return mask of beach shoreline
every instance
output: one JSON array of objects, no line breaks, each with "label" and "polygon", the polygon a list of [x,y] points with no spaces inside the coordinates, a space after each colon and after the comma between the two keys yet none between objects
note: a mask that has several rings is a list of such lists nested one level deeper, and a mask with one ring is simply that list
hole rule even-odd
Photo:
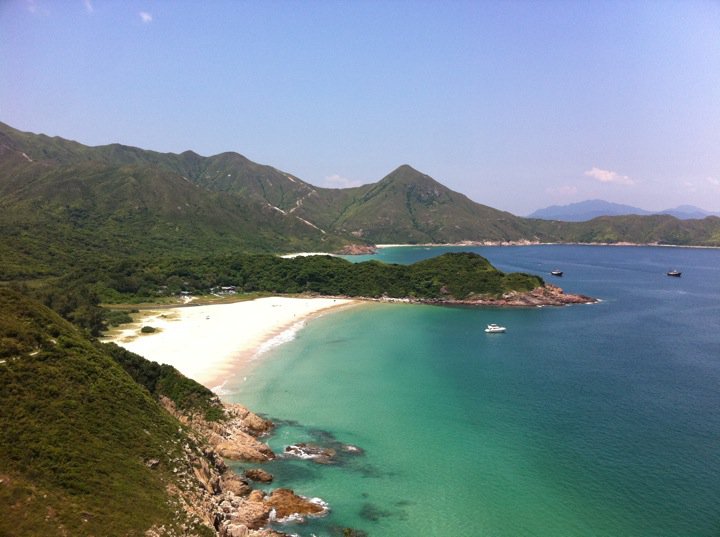
[{"label": "beach shoreline", "polygon": [[110,331],[101,341],[114,343],[149,360],[173,366],[184,375],[211,389],[221,386],[229,377],[243,371],[264,351],[287,340],[309,320],[325,313],[361,303],[360,300],[341,298],[323,298],[265,297],[252,300],[229,303],[191,306],[161,307],[139,311],[134,318],[134,322]]}]

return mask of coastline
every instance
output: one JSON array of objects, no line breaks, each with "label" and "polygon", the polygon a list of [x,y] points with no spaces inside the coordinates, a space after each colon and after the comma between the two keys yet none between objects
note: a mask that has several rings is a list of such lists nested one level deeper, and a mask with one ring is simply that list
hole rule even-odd
[{"label": "coastline", "polygon": [[405,248],[420,247],[424,248],[445,247],[496,247],[519,246],[560,246],[564,245],[575,246],[625,247],[648,247],[702,249],[720,249],[720,246],[702,245],[685,245],[650,243],[640,243],[624,242],[610,243],[588,242],[550,242],[521,240],[519,241],[464,241],[453,243],[418,243],[376,244],[363,248],[358,251],[326,252],[296,252],[283,254],[279,257],[290,259],[297,257],[314,256],[331,256],[362,255],[375,254],[377,250],[391,248]]},{"label": "coastline", "polygon": [[463,241],[455,243],[429,243],[407,244],[378,244],[374,245],[376,249],[391,248],[418,247],[480,247],[517,246],[561,246],[565,245],[574,246],[628,247],[648,247],[671,248],[706,249],[720,249],[720,246],[702,245],[683,245],[652,243],[640,243],[624,242],[610,243],[588,242],[547,242],[537,241],[522,240],[518,241]]},{"label": "coastline", "polygon": [[[161,306],[144,310],[134,315],[133,322],[109,331],[101,340],[114,343],[149,360],[173,366],[184,375],[215,391],[222,387],[228,378],[241,372],[266,351],[293,338],[294,334],[310,319],[329,311],[360,304],[375,302],[454,306],[495,307],[499,308],[554,306],[595,303],[597,299],[582,295],[566,294],[557,286],[549,284],[529,292],[512,292],[496,298],[478,296],[462,300],[446,298],[342,297],[296,297],[276,296],[222,304]],[[148,333],[141,332],[144,328],[151,329]]]},{"label": "coastline", "polygon": [[[145,310],[136,315],[132,324],[125,325],[108,333],[103,341],[112,342],[149,360],[173,366],[186,376],[211,389],[223,384],[229,375],[236,373],[249,365],[257,355],[285,339],[281,336],[296,326],[300,328],[309,319],[328,311],[357,304],[360,300],[341,298],[314,298],[266,297],[248,301],[198,306],[182,306]],[[154,333],[141,333],[142,327],[153,327]]]}]

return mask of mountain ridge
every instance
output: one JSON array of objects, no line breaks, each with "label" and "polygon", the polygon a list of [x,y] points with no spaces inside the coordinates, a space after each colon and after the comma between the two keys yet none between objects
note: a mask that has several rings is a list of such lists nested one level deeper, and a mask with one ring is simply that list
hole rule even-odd
[{"label": "mountain ridge", "polygon": [[599,199],[594,199],[563,205],[553,205],[535,211],[527,217],[548,220],[558,220],[568,222],[582,222],[603,216],[616,216],[639,215],[643,216],[663,214],[673,216],[681,220],[702,219],[708,216],[720,216],[720,213],[715,213],[690,205],[681,205],[677,207],[658,211],[650,211],[629,205],[610,202]]},{"label": "mountain ridge", "polygon": [[57,137],[22,132],[0,122],[0,280],[33,278],[57,275],[77,265],[80,259],[94,259],[97,264],[122,257],[195,257],[226,252],[284,253],[302,251],[340,251],[349,246],[356,251],[379,243],[560,242],[616,243],[620,242],[720,246],[720,218],[681,221],[671,216],[605,217],[588,222],[566,222],[524,218],[476,202],[404,163],[375,183],[344,189],[319,188],[273,166],[254,163],[239,153],[227,152],[207,158],[189,150],[179,154],[154,152],[119,144],[91,147]]}]

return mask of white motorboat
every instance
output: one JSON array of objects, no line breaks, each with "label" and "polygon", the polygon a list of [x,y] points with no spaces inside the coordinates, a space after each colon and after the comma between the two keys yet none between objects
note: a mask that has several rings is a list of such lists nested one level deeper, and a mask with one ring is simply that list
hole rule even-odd
[{"label": "white motorboat", "polygon": [[486,333],[503,333],[506,331],[506,327],[497,325],[498,324],[491,323],[493,324],[488,324],[486,329],[485,330]]}]

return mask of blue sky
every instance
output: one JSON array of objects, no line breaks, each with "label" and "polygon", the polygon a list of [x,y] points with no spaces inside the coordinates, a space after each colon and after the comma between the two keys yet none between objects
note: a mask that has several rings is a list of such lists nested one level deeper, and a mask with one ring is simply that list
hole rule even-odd
[{"label": "blue sky", "polygon": [[720,211],[720,1],[648,1],[315,1],[1,0],[0,5],[0,120],[20,130],[56,135],[93,146],[115,142],[166,152],[193,150],[205,156],[234,150],[257,162],[269,164],[319,186],[343,187],[375,182],[405,162],[480,203],[523,215],[545,206],[597,198],[657,210],[688,203]]}]

